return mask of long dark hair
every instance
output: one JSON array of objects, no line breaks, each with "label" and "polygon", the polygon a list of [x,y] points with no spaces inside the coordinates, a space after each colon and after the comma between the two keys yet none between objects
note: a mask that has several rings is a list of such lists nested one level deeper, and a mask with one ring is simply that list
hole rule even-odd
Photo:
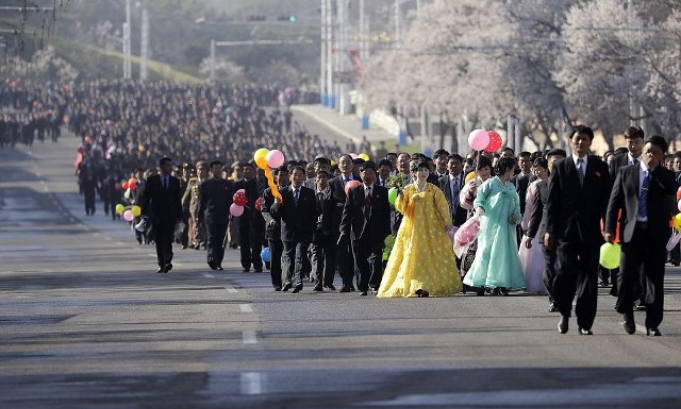
[{"label": "long dark hair", "polygon": [[514,158],[510,157],[502,157],[504,158],[500,158],[498,162],[496,167],[495,172],[497,175],[501,175],[505,173],[510,169],[514,169],[516,164],[516,162]]}]

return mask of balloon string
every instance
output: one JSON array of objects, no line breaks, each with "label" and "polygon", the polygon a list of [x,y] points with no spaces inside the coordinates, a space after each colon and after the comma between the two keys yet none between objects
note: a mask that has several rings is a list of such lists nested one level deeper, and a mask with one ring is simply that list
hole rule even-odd
[{"label": "balloon string", "polygon": [[282,198],[277,186],[274,182],[272,173],[270,169],[267,165],[264,169],[267,178],[268,184],[272,191],[272,194],[276,197],[281,200]]}]

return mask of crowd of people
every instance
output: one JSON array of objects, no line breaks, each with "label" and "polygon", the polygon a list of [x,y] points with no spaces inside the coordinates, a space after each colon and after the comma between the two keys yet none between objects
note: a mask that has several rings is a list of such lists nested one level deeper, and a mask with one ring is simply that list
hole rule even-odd
[{"label": "crowd of people", "polygon": [[[679,245],[667,252],[681,168],[681,153],[667,156],[668,142],[660,136],[646,137],[642,128],[630,127],[624,133],[628,146],[600,157],[590,153],[594,130],[580,125],[569,135],[570,154],[561,149],[517,153],[507,147],[498,152],[471,152],[464,156],[438,149],[431,158],[420,153],[384,152],[364,159],[297,126],[276,88],[188,86],[168,84],[94,83],[50,93],[38,92],[24,104],[63,113],[71,130],[84,140],[75,164],[88,215],[96,213],[95,194],[100,193],[106,214],[120,218],[114,207],[140,205],[141,211],[130,224],[140,244],[155,242],[160,274],[172,270],[172,240],[186,249],[206,250],[208,267],[221,271],[225,248],[239,248],[242,272],[268,272],[275,291],[301,292],[308,281],[314,291],[356,292],[363,296],[394,297],[450,296],[462,292],[506,296],[519,290],[548,295],[550,312],[560,312],[559,332],[567,333],[574,303],[579,335],[590,335],[596,313],[598,286],[610,287],[627,333],[635,333],[634,310],[645,310],[648,335],[658,335],[663,311],[665,261],[679,265]],[[599,267],[599,251],[604,242],[621,243],[621,270]],[[287,162],[270,170],[253,160],[253,151],[265,147],[283,150]],[[270,184],[266,170],[274,174]]]}]

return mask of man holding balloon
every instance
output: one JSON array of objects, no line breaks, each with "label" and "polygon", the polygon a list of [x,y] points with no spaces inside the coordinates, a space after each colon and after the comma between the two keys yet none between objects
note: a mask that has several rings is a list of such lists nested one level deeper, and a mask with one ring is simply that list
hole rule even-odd
[{"label": "man holding balloon", "polygon": [[679,186],[672,171],[663,167],[664,156],[669,146],[662,136],[652,136],[646,140],[640,162],[635,165],[622,167],[617,174],[610,198],[606,216],[605,231],[605,240],[612,243],[615,238],[619,211],[622,210],[621,224],[620,228],[622,245],[621,268],[617,283],[618,289],[617,311],[624,316],[624,329],[629,334],[634,334],[636,330],[633,311],[636,284],[642,275],[646,290],[645,296],[646,314],[645,324],[648,336],[660,336],[659,326],[663,318],[664,277],[666,254],[666,245],[670,235],[669,221],[672,217],[672,199]]}]

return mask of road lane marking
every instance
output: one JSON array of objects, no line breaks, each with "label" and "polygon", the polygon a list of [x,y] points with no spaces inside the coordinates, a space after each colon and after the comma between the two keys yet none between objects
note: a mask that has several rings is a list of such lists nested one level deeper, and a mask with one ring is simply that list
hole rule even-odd
[{"label": "road lane marking", "polygon": [[257,395],[262,394],[262,383],[261,374],[257,372],[249,372],[241,374],[240,390],[242,395]]},{"label": "road lane marking", "polygon": [[124,243],[120,242],[116,242],[117,245],[126,245]]},{"label": "road lane marking", "polygon": [[227,290],[226,288],[227,292],[232,293],[237,293],[238,291],[236,289],[232,288],[227,288]]},{"label": "road lane marking", "polygon": [[178,267],[182,267],[184,265],[179,263],[174,263],[173,265]]},{"label": "road lane marking", "polygon": [[203,276],[207,278],[215,278],[215,275],[208,273],[203,273]]},{"label": "road lane marking", "polygon": [[253,313],[253,309],[252,309],[251,305],[247,304],[241,304],[239,305],[240,309],[240,312],[243,313]]},{"label": "road lane marking", "polygon": [[243,333],[243,344],[255,344],[257,343],[257,339],[256,332],[253,330],[244,330]]}]

